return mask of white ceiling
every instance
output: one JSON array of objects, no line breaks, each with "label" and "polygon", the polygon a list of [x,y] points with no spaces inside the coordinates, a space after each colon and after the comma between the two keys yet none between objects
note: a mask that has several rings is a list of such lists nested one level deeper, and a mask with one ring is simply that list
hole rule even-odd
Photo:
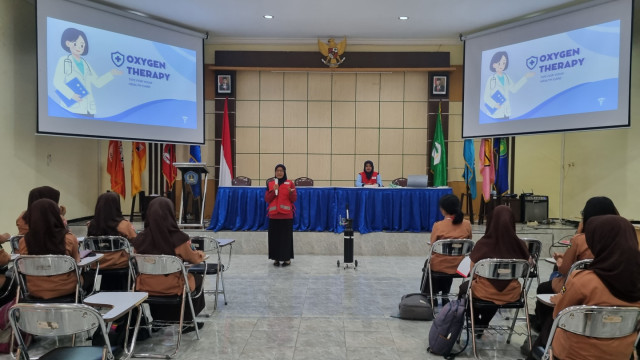
[{"label": "white ceiling", "polygon": [[[101,2],[136,11],[186,27],[209,33],[208,43],[307,43],[311,40],[346,36],[351,44],[440,44],[455,43],[460,33],[467,33],[554,8],[583,3],[588,0],[350,0],[128,0],[95,0]],[[410,20],[400,21],[398,16],[408,16]],[[266,14],[274,15],[272,20],[262,18]]]}]

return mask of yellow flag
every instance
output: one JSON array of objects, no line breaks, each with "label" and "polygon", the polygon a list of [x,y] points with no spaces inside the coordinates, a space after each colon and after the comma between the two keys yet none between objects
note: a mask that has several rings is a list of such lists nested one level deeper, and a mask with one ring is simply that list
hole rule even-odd
[{"label": "yellow flag", "polygon": [[131,193],[133,197],[142,190],[142,184],[141,176],[146,166],[146,143],[142,142],[133,142],[132,147],[131,179]]}]

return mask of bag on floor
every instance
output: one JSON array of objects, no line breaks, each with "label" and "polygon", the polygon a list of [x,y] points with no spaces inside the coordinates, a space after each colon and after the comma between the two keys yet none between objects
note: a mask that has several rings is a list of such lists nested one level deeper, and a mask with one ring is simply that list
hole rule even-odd
[{"label": "bag on floor", "polygon": [[466,307],[466,298],[449,301],[451,302],[445,304],[433,322],[429,334],[429,346],[427,350],[431,353],[444,356],[447,359],[452,359],[464,351],[468,343],[469,337],[467,325],[467,340],[463,348],[456,353],[452,353],[452,349],[459,338],[464,326]]},{"label": "bag on floor", "polygon": [[429,321],[434,319],[433,310],[427,296],[420,293],[413,293],[402,296],[399,306],[399,313],[398,318],[409,320],[418,320]]}]

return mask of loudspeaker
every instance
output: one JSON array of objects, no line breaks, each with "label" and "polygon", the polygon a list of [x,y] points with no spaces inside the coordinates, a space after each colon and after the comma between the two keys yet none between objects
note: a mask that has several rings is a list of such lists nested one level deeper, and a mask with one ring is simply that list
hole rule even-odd
[{"label": "loudspeaker", "polygon": [[523,215],[523,223],[531,222],[535,221],[540,223],[548,221],[548,196],[534,195],[527,195],[523,196],[522,203],[523,207],[522,211]]},{"label": "loudspeaker", "polygon": [[160,195],[154,194],[149,195],[145,196],[143,192],[140,197],[140,207],[141,217],[143,221],[146,219],[146,213],[148,205],[153,199],[160,197]]}]

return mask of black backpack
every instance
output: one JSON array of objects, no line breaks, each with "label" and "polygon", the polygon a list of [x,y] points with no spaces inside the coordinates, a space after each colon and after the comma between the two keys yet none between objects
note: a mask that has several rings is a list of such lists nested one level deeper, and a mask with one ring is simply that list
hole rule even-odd
[{"label": "black backpack", "polygon": [[398,318],[410,320],[419,320],[428,321],[433,320],[434,317],[432,308],[430,302],[425,294],[417,293],[413,293],[402,296],[399,306],[399,313]]},{"label": "black backpack", "polygon": [[432,324],[429,334],[429,346],[427,350],[433,354],[442,355],[447,359],[452,359],[464,351],[468,344],[469,339],[468,326],[467,327],[467,340],[463,348],[456,353],[452,353],[453,346],[459,338],[465,323],[466,314],[466,298],[449,301],[451,302],[445,304]]}]

